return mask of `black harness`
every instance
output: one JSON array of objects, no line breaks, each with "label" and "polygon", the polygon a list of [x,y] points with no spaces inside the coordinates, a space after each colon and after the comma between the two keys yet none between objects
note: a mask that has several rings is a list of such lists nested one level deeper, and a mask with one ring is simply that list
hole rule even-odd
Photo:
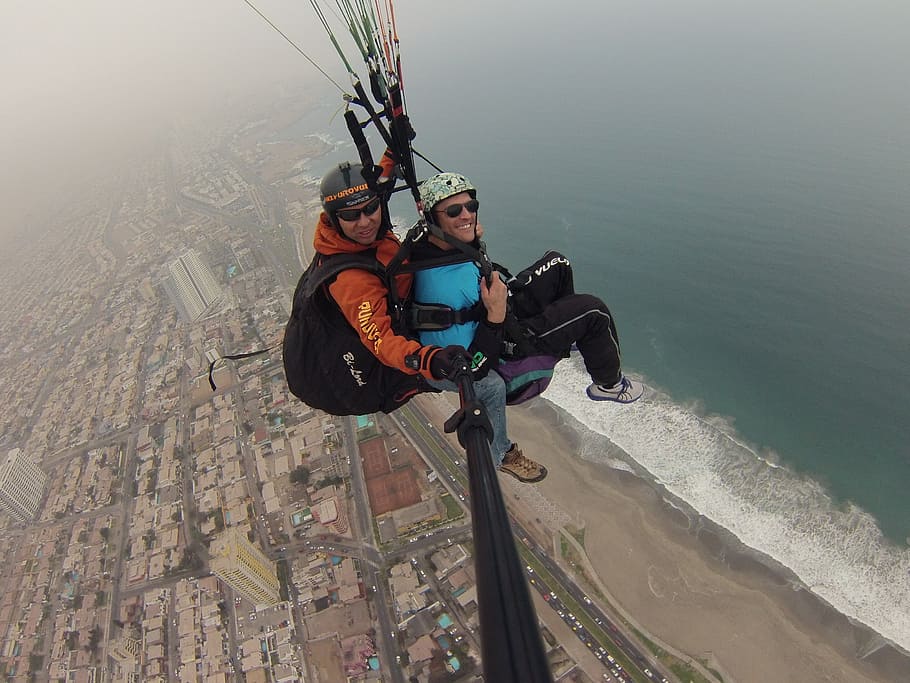
[{"label": "black harness", "polygon": [[[402,304],[392,283],[394,273],[415,272],[446,265],[469,262],[475,263],[489,284],[495,269],[510,277],[508,270],[489,260],[483,240],[477,240],[477,247],[460,241],[446,234],[436,225],[420,219],[408,232],[398,251],[386,268],[389,286],[389,309],[394,320],[398,321],[410,332],[446,330],[453,325],[484,320],[486,311],[482,301],[461,309],[454,309],[446,305],[415,302]],[[504,323],[503,357],[516,358],[539,354],[530,336],[509,307]],[[430,235],[434,236],[455,247],[443,255],[412,262],[404,263],[411,255],[415,244]]]}]

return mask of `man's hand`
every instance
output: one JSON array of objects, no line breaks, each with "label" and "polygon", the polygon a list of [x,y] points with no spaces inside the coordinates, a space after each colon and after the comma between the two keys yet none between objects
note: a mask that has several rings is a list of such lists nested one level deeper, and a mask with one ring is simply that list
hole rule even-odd
[{"label": "man's hand", "polygon": [[470,365],[469,357],[465,348],[457,345],[451,345],[441,349],[433,354],[430,360],[430,370],[434,379],[449,379],[454,375],[456,362],[466,361]]},{"label": "man's hand", "polygon": [[484,278],[480,278],[480,290],[481,298],[486,309],[488,322],[498,324],[504,321],[506,313],[508,294],[508,289],[500,277],[498,272],[494,271],[489,287]]}]

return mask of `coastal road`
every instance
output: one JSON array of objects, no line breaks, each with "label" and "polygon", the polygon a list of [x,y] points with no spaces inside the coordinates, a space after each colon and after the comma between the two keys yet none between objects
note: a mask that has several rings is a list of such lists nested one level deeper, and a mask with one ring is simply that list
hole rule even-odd
[{"label": "coastal road", "polygon": [[[566,615],[571,611],[578,618],[585,614],[591,627],[577,626],[577,632],[587,648],[587,641],[592,640],[591,651],[596,643],[614,653],[621,650],[624,660],[637,669],[636,676],[639,680],[675,680],[670,673],[659,668],[645,656],[643,648],[621,633],[617,617],[609,616],[594,603],[553,558],[539,545],[530,541],[533,536],[515,515],[509,514],[517,538],[525,539],[537,559],[555,579],[555,584],[547,587],[552,591],[566,597],[573,609],[560,610]],[[455,450],[444,434],[434,427],[428,417],[412,402],[398,411],[395,417],[403,427],[402,431],[445,481],[446,486],[459,495],[468,495],[466,465],[464,454]],[[619,680],[633,680],[622,675],[628,676],[628,670],[620,671]],[[605,668],[609,671],[609,661],[604,661]],[[645,668],[651,673],[650,677],[644,672]]]},{"label": "coastal road", "polygon": [[351,493],[355,509],[353,534],[355,538],[370,545],[374,545],[372,518],[362,467],[354,431],[354,417],[344,417],[342,422],[344,445],[344,453],[350,465]]}]

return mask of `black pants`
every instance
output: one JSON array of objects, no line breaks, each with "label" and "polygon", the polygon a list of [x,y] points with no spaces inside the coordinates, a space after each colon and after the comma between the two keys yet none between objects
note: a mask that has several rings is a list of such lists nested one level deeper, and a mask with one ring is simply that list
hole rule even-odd
[{"label": "black pants", "polygon": [[618,382],[621,376],[620,348],[618,335],[612,315],[602,300],[592,295],[575,293],[571,265],[567,258],[555,251],[549,251],[543,257],[509,281],[511,309],[521,325],[528,333],[532,345],[541,352],[559,357],[567,355],[573,343],[577,345],[589,374],[594,382],[610,387]]}]

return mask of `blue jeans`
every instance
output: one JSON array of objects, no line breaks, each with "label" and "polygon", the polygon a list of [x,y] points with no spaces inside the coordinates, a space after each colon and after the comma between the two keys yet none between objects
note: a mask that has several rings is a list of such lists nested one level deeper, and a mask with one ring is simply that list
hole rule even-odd
[{"label": "blue jeans", "polygon": [[[475,394],[486,410],[493,429],[493,437],[490,447],[494,465],[498,468],[501,464],[505,454],[511,447],[512,443],[507,434],[506,409],[506,393],[505,384],[501,376],[494,371],[490,371],[486,377],[473,383]],[[430,384],[438,389],[457,392],[457,386],[450,380],[430,380]]]}]

